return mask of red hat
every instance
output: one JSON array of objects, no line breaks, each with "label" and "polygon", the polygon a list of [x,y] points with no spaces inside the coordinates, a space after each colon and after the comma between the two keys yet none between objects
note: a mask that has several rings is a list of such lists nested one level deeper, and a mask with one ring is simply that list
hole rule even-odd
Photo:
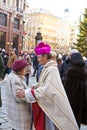
[{"label": "red hat", "polygon": [[12,70],[17,72],[18,71],[22,69],[28,65],[28,62],[25,60],[17,60],[13,63],[12,68]]},{"label": "red hat", "polygon": [[51,47],[47,44],[43,42],[40,42],[36,47],[34,50],[37,55],[44,54],[49,54],[51,50]]}]

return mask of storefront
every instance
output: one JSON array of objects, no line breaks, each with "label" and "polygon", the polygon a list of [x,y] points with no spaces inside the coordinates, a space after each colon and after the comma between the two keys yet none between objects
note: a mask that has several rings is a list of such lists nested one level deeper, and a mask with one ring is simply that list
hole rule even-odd
[{"label": "storefront", "polygon": [[14,16],[15,15],[11,12],[0,9],[0,48],[5,49],[8,53],[10,48],[14,48],[19,52],[20,52],[22,48],[21,49],[22,45],[22,39],[23,25],[23,21],[22,23],[23,19],[23,18],[22,14],[21,16],[17,14]]}]

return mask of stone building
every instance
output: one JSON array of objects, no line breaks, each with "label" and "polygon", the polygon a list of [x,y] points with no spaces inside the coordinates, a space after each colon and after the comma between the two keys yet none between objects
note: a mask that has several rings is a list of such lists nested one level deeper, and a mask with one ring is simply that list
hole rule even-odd
[{"label": "stone building", "polygon": [[8,53],[10,47],[11,48],[16,48],[17,51],[20,52],[22,48],[22,44],[23,28],[23,12],[25,5],[25,0],[0,0],[0,48],[4,48]]},{"label": "stone building", "polygon": [[42,40],[50,44],[53,49],[55,49],[59,48],[60,45],[60,51],[62,47],[64,49],[65,49],[69,47],[70,41],[71,26],[69,22],[66,20],[62,18],[56,16],[50,12],[41,8],[39,9],[31,9],[31,10],[29,9],[26,13],[26,20],[25,24],[24,29],[26,33],[25,38],[24,36],[25,45],[25,49],[27,50],[32,49],[36,46],[36,42],[35,40],[37,33],[41,33],[42,37]]}]

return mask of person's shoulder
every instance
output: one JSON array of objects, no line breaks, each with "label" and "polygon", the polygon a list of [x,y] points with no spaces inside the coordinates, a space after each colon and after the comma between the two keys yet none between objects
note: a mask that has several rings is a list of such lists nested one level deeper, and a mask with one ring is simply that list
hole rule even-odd
[{"label": "person's shoulder", "polygon": [[16,79],[14,78],[18,76],[12,71],[10,72],[12,73],[8,74],[7,78],[14,79]]}]

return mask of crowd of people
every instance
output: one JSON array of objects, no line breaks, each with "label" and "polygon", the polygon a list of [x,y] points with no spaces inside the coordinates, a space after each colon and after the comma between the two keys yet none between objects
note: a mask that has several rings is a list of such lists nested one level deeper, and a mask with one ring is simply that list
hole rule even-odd
[{"label": "crowd of people", "polygon": [[[57,52],[52,51],[50,45],[45,43],[42,40],[35,48],[33,53],[28,53],[30,52],[25,51],[19,55],[16,54],[14,49],[13,48],[9,49],[9,54],[5,52],[5,49],[0,49],[0,80],[4,79],[6,75],[8,75],[6,79],[6,96],[7,114],[9,122],[12,128],[12,130],[79,130],[81,126],[81,124],[83,124],[87,125],[87,59],[82,56],[82,54],[75,49],[72,50],[67,52],[64,55],[60,54],[55,53]],[[29,76],[35,77],[36,79],[36,83],[31,86],[29,86]],[[34,71],[33,72],[31,76],[31,68],[32,66]],[[0,101],[1,103],[0,108],[2,105],[2,101]]]}]

